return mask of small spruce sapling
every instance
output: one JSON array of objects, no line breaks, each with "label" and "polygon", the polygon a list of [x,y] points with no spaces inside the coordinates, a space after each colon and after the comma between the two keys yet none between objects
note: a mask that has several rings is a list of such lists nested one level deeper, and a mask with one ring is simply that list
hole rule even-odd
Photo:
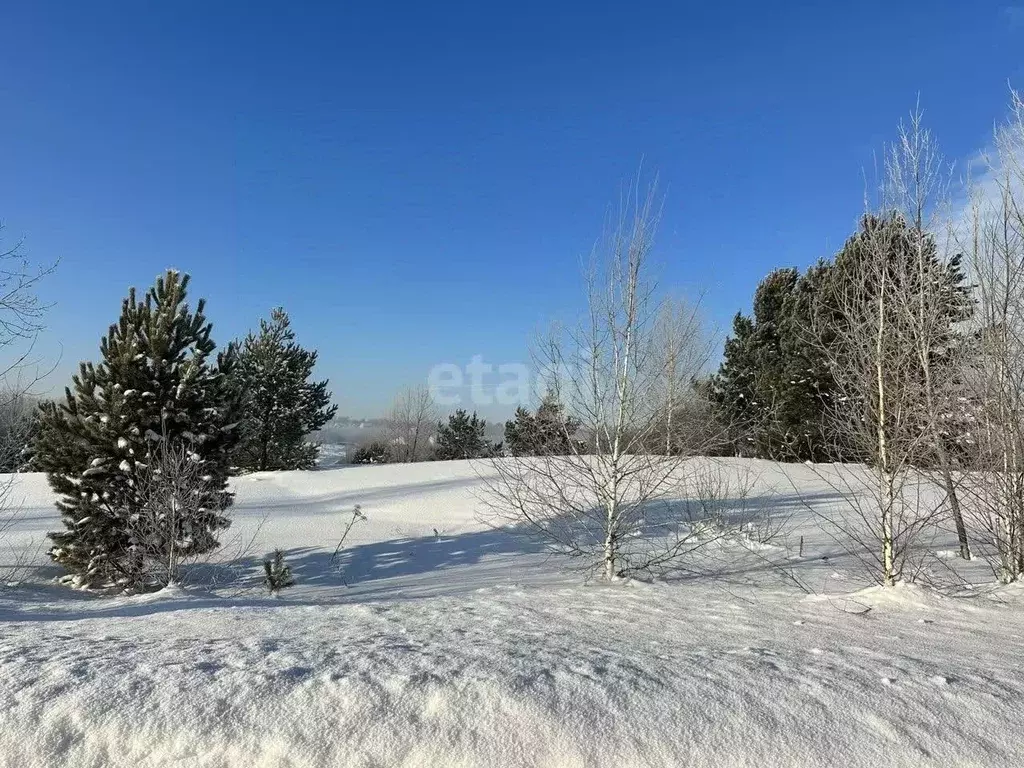
[{"label": "small spruce sapling", "polygon": [[264,583],[271,595],[277,595],[280,591],[293,585],[294,581],[291,571],[290,566],[285,563],[283,550],[275,549],[272,558],[265,560],[264,565],[265,574]]}]

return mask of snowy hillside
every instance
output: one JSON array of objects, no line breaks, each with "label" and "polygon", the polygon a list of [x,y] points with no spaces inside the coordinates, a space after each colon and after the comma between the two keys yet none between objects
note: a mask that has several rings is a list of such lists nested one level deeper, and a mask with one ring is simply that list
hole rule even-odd
[{"label": "snowy hillside", "polygon": [[[1024,760],[1020,715],[1024,692],[1024,593],[1014,588],[974,589],[966,599],[916,587],[869,588],[856,560],[823,531],[813,510],[842,513],[841,501],[809,467],[734,460],[722,463],[727,472],[757,479],[749,503],[768,505],[790,524],[768,556],[741,545],[721,553],[722,567],[670,583],[589,583],[527,538],[488,526],[481,517],[479,469],[464,462],[355,467],[316,472],[256,474],[236,480],[237,501],[222,553],[193,573],[193,584],[142,597],[96,597],[55,584],[60,571],[46,562],[44,537],[59,521],[43,476],[17,476],[12,496],[24,510],[0,548],[0,565],[28,558],[28,582],[0,590],[0,766],[539,766],[1014,765]],[[284,549],[298,584],[274,600],[257,589],[261,558],[275,548]],[[330,562],[339,537],[356,503],[369,519],[355,526],[340,557]],[[990,579],[981,563],[971,563],[971,580]],[[937,554],[953,546],[937,539]]]}]

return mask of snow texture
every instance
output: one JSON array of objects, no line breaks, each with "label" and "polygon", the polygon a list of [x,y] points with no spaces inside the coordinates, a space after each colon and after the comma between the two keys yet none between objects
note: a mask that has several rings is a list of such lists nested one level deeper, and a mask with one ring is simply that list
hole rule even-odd
[{"label": "snow texture", "polygon": [[[98,597],[49,582],[60,573],[39,552],[29,584],[0,591],[0,766],[835,766],[1014,765],[1024,761],[1021,703],[1024,699],[1024,592],[1014,587],[979,591],[968,600],[913,586],[884,589],[865,585],[854,561],[820,529],[804,503],[838,505],[810,467],[731,461],[729,470],[756,468],[763,498],[794,519],[790,538],[804,536],[804,556],[792,561],[817,594],[807,596],[746,548],[737,547],[736,567],[718,576],[659,583],[585,583],[530,541],[480,522],[479,479],[468,462],[354,467],[319,472],[255,474],[234,481],[238,495],[228,539],[257,536],[256,556],[209,565],[255,584],[262,555],[282,547],[298,584],[277,599],[239,590],[238,580],[207,590],[196,583],[135,597]],[[33,554],[59,520],[42,475],[23,475],[11,491],[24,510],[1,558]],[[354,526],[339,564],[329,559],[354,504],[360,504],[369,521]],[[800,487],[803,502],[794,498],[790,478]]]}]

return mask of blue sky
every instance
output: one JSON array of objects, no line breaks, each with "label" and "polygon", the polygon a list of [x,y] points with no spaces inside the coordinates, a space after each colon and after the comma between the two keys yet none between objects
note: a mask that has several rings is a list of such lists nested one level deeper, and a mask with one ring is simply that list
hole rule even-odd
[{"label": "blue sky", "polygon": [[1007,83],[1024,87],[1024,6],[952,0],[840,3],[311,3],[16,3],[5,8],[0,36],[0,213],[7,243],[24,238],[26,254],[39,261],[62,259],[41,294],[54,304],[38,352],[59,365],[46,384],[59,389],[80,360],[92,358],[129,285],[146,286],[168,265],[193,273],[193,292],[205,296],[218,341],[240,335],[277,304],[286,307],[303,342],[318,349],[343,414],[379,413],[400,385],[423,381],[434,363],[466,364],[475,354],[494,364],[524,360],[531,331],[580,305],[579,261],[600,231],[605,208],[640,162],[659,172],[666,198],[659,245],[662,285],[686,292],[704,291],[708,316],[724,331],[764,273],[780,265],[804,266],[840,246],[856,220],[863,192],[861,171],[919,97],[948,157],[963,160],[985,145],[1007,102]]}]

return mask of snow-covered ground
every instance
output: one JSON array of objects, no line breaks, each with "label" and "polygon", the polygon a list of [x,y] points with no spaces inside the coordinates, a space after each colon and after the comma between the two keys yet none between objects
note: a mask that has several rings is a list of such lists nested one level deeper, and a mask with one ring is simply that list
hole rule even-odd
[{"label": "snow-covered ground", "polygon": [[[732,474],[759,478],[749,500],[791,517],[786,548],[763,554],[742,546],[720,553],[729,567],[669,583],[588,583],[530,540],[482,523],[477,469],[462,462],[344,468],[310,473],[268,473],[242,477],[223,554],[194,574],[196,584],[140,597],[98,597],[59,586],[42,550],[45,533],[59,524],[44,477],[20,476],[11,494],[24,508],[0,555],[0,566],[15,556],[33,560],[27,584],[0,590],[0,766],[541,766],[1018,765],[1024,762],[1024,594],[1017,588],[975,589],[973,598],[954,597],[918,587],[868,588],[856,560],[822,530],[812,509],[842,512],[842,503],[812,468],[735,460],[721,464]],[[260,558],[277,547],[284,549],[298,583],[277,600],[256,591]],[[340,560],[330,563],[337,540],[355,503],[369,519],[354,527]],[[982,564],[971,564],[970,579],[988,579]],[[768,565],[768,560],[788,562],[791,572]],[[953,546],[941,539],[932,543],[937,553]],[[790,574],[816,594],[798,589]]]}]

